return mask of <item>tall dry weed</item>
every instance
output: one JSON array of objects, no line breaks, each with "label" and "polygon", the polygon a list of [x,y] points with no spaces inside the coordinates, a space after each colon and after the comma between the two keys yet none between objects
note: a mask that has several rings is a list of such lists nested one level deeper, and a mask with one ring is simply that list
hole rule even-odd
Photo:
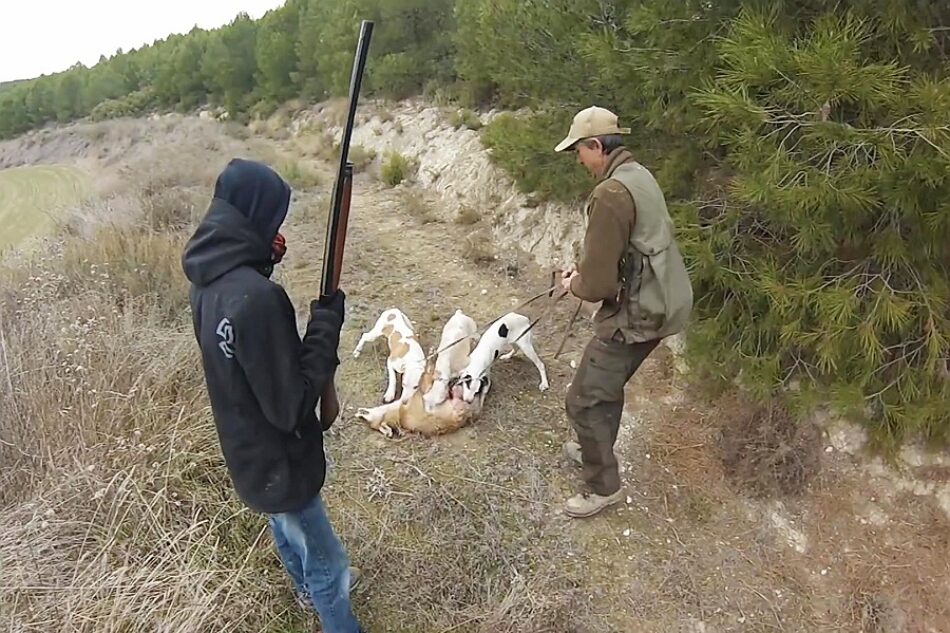
[{"label": "tall dry weed", "polygon": [[186,191],[173,172],[140,178],[129,173],[119,181],[124,189],[84,206],[63,232],[32,259],[4,264],[0,271],[0,571],[0,630],[24,632],[59,630],[114,633],[133,631],[286,631],[299,623],[300,615],[289,611],[288,587],[260,517],[247,511],[234,496],[218,449],[187,309],[187,283],[180,266],[181,251],[193,220],[169,206],[157,216],[147,203],[167,201],[167,191]]}]

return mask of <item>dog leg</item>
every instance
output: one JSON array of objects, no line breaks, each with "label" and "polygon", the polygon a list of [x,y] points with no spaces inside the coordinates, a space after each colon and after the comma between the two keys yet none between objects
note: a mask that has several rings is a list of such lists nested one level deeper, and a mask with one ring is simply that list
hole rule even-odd
[{"label": "dog leg", "polygon": [[390,403],[394,401],[396,397],[396,391],[397,373],[390,359],[387,359],[388,386],[383,398],[383,403]]},{"label": "dog leg", "polygon": [[352,353],[353,358],[358,358],[360,355],[365,344],[371,341],[369,332],[362,334],[357,344]]},{"label": "dog leg", "polygon": [[353,352],[353,358],[359,358],[365,344],[376,340],[384,335],[381,326],[380,328],[378,322],[372,329],[362,334]]},{"label": "dog leg", "polygon": [[482,402],[488,393],[491,388],[492,381],[490,375],[487,371],[483,378],[484,383],[482,388],[477,395],[481,397]]},{"label": "dog leg", "polygon": [[549,385],[545,367],[541,360],[534,349],[530,331],[515,343],[530,361],[534,364],[539,372],[541,379],[539,386],[540,391],[544,391],[548,389]]}]

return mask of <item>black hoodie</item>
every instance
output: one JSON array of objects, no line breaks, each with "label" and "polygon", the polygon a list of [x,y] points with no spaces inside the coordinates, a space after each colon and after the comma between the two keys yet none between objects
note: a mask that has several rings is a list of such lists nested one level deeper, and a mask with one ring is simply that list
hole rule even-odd
[{"label": "black hoodie", "polygon": [[321,427],[315,412],[318,399],[339,363],[338,349],[341,320],[334,312],[312,305],[311,316],[302,342],[298,334],[293,306],[282,287],[270,280],[272,242],[289,209],[290,188],[273,170],[259,163],[234,159],[219,176],[208,212],[187,244],[182,259],[183,270],[191,282],[190,299],[195,334],[200,347],[207,387],[223,456],[238,496],[253,510],[266,513],[294,511],[309,503],[323,486],[326,466]]}]

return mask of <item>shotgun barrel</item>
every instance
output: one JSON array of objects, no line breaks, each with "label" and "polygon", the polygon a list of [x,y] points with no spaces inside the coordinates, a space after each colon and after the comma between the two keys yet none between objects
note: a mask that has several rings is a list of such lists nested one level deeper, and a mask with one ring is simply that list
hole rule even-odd
[{"label": "shotgun barrel", "polygon": [[360,33],[350,81],[348,110],[340,145],[340,154],[338,170],[331,200],[331,206],[327,226],[320,296],[325,297],[334,293],[339,287],[352,189],[353,167],[348,158],[349,149],[361,85],[374,24],[372,21],[364,20],[361,24]]}]

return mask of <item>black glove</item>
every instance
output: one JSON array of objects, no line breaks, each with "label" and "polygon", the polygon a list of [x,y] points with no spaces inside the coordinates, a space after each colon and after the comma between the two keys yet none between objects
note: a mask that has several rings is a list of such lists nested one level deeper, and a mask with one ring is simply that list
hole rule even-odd
[{"label": "black glove", "polygon": [[337,315],[342,322],[344,320],[345,308],[345,294],[342,289],[338,289],[331,295],[322,297],[318,300],[311,303],[311,313],[321,310],[327,310]]}]

